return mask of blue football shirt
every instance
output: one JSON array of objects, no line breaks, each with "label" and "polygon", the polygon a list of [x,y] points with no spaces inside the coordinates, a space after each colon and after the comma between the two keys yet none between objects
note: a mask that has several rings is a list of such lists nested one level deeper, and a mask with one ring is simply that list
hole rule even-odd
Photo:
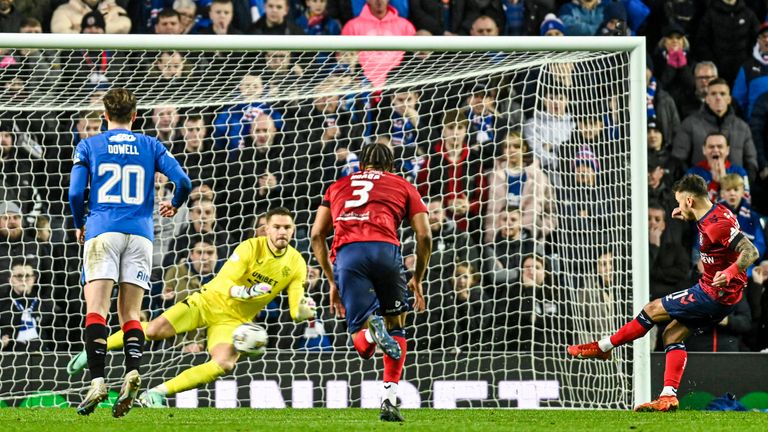
[{"label": "blue football shirt", "polygon": [[143,236],[152,241],[154,236],[153,224],[154,196],[154,173],[158,171],[175,178],[181,167],[172,155],[157,139],[123,129],[114,129],[81,141],[76,147],[74,163],[85,166],[89,173],[90,193],[88,203],[89,211],[86,224],[86,241],[105,232],[116,232]]}]

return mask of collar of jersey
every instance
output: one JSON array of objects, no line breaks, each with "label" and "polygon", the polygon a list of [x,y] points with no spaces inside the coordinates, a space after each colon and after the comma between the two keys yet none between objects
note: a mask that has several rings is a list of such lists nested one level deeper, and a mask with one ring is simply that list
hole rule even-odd
[{"label": "collar of jersey", "polygon": [[717,204],[713,204],[709,211],[697,221],[697,223],[701,223],[708,215],[714,211],[717,206]]}]

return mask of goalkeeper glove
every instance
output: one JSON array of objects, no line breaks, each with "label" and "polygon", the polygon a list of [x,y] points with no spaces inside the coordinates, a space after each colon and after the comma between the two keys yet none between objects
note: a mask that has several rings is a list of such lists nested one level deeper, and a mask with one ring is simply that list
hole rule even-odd
[{"label": "goalkeeper glove", "polygon": [[230,295],[232,298],[247,299],[264,295],[269,293],[272,288],[269,284],[263,283],[259,283],[249,287],[241,286],[234,286],[230,288]]},{"label": "goalkeeper glove", "polygon": [[314,300],[308,297],[302,297],[299,304],[297,314],[294,320],[296,322],[301,322],[315,317],[317,308],[316,304]]}]

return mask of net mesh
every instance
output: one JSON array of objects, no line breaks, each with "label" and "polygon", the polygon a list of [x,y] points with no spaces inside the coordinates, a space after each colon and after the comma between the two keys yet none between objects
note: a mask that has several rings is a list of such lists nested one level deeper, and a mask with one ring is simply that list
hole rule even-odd
[{"label": "net mesh", "polygon": [[[309,249],[309,227],[324,190],[333,180],[359,169],[356,152],[368,142],[387,142],[397,154],[397,172],[416,185],[429,205],[434,242],[426,289],[427,312],[408,318],[409,357],[404,377],[431,403],[438,403],[422,380],[473,380],[490,370],[507,380],[557,382],[556,394],[541,401],[541,406],[625,407],[631,404],[631,350],[620,347],[611,362],[576,362],[564,358],[565,345],[603,337],[631,317],[632,287],[630,274],[629,99],[628,54],[612,52],[405,52],[401,62],[377,67],[390,68],[386,83],[375,88],[376,65],[361,66],[356,52],[111,51],[17,50],[7,50],[8,66],[0,70],[2,201],[9,210],[0,219],[1,321],[4,350],[25,352],[28,362],[3,366],[0,399],[21,399],[39,391],[55,391],[77,401],[87,381],[82,375],[69,378],[62,369],[71,355],[82,349],[83,299],[79,282],[80,250],[74,238],[66,191],[76,142],[106,129],[100,115],[100,97],[109,86],[124,86],[136,92],[140,107],[135,130],[158,137],[185,167],[195,186],[190,204],[173,219],[156,218],[152,288],[145,301],[145,318],[151,319],[201,287],[240,241],[253,236],[261,214],[271,207],[284,206],[295,211],[297,228],[293,245],[309,259],[309,292],[321,306],[319,318],[311,324],[290,323],[285,298],[276,302],[257,318],[270,332],[270,352],[264,360],[247,361],[235,370],[237,394],[250,394],[241,377],[277,379],[282,389],[307,379],[320,401],[328,397],[334,378],[350,380],[349,405],[366,405],[364,383],[355,375],[363,368],[374,381],[376,369],[356,359],[344,322],[329,315],[326,287]],[[148,345],[146,375],[151,386],[201,360],[205,336],[204,332]],[[404,264],[412,270],[415,261],[413,233],[402,229]],[[506,388],[495,382],[481,406],[498,406]],[[157,201],[172,194],[166,178],[155,176]],[[40,353],[56,378],[42,379],[33,353]],[[201,391],[202,404],[210,404],[222,381]],[[289,390],[284,403],[301,405]],[[111,329],[118,329],[113,306]],[[117,371],[108,381],[118,383]]]}]

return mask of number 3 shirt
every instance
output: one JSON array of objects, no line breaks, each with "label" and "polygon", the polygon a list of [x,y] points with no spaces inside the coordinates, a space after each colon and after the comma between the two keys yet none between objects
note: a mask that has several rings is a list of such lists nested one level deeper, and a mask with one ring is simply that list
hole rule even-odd
[{"label": "number 3 shirt", "polygon": [[366,170],[345,177],[337,181],[329,187],[324,196],[322,205],[330,208],[335,232],[331,252],[331,260],[335,261],[336,251],[344,245],[356,242],[385,242],[400,245],[397,229],[405,218],[409,221],[418,213],[426,213],[427,209],[415,187],[405,179],[392,173],[372,170]]},{"label": "number 3 shirt", "polygon": [[704,272],[699,282],[703,290],[711,297],[722,304],[731,305],[738,303],[742,296],[742,292],[747,280],[745,271],[738,273],[727,286],[715,287],[711,284],[716,273],[725,269],[736,262],[740,252],[735,251],[734,247],[744,236],[740,229],[737,219],[729,209],[720,203],[712,206],[709,212],[697,222],[699,233],[699,244]]},{"label": "number 3 shirt", "polygon": [[[82,140],[77,146],[75,152],[73,175],[70,188],[70,201],[75,221],[75,226],[79,228],[86,224],[86,241],[105,232],[114,232],[137,235],[153,240],[154,176],[156,170],[166,175],[177,187],[173,203],[178,208],[186,199],[191,185],[190,181],[177,161],[157,139],[123,129],[113,129],[93,137]],[[75,176],[78,165],[87,168],[90,187],[88,203],[89,212],[85,221],[84,210],[79,202],[75,203],[72,197],[82,193],[79,189],[85,186]],[[186,193],[179,194],[179,189],[186,189]]]}]

